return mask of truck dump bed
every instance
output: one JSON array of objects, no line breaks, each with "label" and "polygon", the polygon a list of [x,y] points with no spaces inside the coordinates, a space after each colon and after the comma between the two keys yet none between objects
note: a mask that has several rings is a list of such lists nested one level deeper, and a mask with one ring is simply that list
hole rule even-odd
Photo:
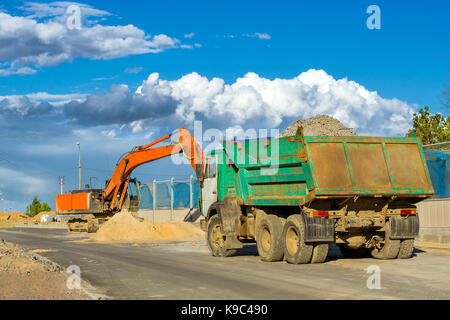
[{"label": "truck dump bed", "polygon": [[[433,195],[433,189],[420,141],[417,137],[399,138],[371,137],[358,136],[354,137],[304,137],[299,130],[295,137],[279,138],[265,140],[233,141],[224,142],[223,162],[229,157],[237,170],[231,170],[229,166],[223,166],[225,171],[219,177],[219,201],[227,194],[235,194],[242,204],[251,205],[302,205],[315,199],[321,199],[347,197],[410,197],[412,202],[417,202],[413,198],[422,200]],[[238,174],[238,179],[234,179],[234,174]]]}]

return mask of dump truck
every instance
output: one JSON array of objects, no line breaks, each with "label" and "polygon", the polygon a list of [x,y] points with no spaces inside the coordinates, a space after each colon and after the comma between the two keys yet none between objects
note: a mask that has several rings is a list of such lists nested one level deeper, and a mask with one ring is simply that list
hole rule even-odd
[{"label": "dump truck", "polygon": [[[205,157],[200,147],[188,130],[182,127],[175,131],[145,145],[133,147],[131,151],[126,153],[120,157],[110,178],[106,181],[104,189],[92,189],[74,190],[66,194],[57,195],[55,199],[55,206],[57,215],[67,219],[69,232],[84,232],[93,233],[97,231],[101,225],[117,213],[123,211],[131,212],[135,216],[140,207],[139,183],[136,178],[131,178],[132,173],[137,167],[153,161],[181,153],[185,155],[200,181],[203,179]],[[176,138],[174,142],[164,145],[155,146],[174,137]]]},{"label": "dump truck", "polygon": [[220,148],[207,153],[204,178],[199,205],[203,217],[201,225],[206,234],[206,242],[212,255],[222,257],[232,256],[246,243],[255,242],[262,261],[279,261],[283,259],[292,264],[321,263],[326,259],[330,244],[335,243],[345,256],[371,256],[378,259],[405,259],[411,257],[414,247],[414,239],[419,233],[419,218],[415,204],[433,195],[433,189],[419,137],[321,137],[305,136],[300,128],[295,136],[241,141],[223,141]]}]

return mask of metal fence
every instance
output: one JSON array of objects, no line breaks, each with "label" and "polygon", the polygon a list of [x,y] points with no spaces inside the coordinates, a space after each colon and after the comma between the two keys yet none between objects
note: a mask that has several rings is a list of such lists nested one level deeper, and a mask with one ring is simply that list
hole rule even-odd
[{"label": "metal fence", "polygon": [[145,210],[166,210],[183,209],[187,208],[192,209],[198,207],[198,199],[200,195],[200,184],[198,180],[192,176],[187,179],[175,179],[173,178],[169,180],[159,181],[154,180],[152,183],[142,184],[139,189],[141,202],[140,209]]}]

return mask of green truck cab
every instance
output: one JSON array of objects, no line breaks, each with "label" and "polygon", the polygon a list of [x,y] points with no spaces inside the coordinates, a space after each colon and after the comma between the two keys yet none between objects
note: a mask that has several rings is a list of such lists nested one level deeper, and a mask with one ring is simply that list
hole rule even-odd
[{"label": "green truck cab", "polygon": [[320,263],[325,261],[330,243],[335,243],[346,256],[362,256],[370,253],[375,258],[383,259],[408,258],[412,255],[415,237],[419,231],[419,222],[417,210],[414,204],[432,196],[434,192],[420,141],[417,137],[305,137],[300,129],[295,136],[242,141],[222,141],[222,148],[208,153],[199,207],[204,218],[201,224],[206,233],[208,247],[214,256],[232,256],[244,243],[256,242],[259,254],[264,261],[278,261],[285,258],[288,263]]}]

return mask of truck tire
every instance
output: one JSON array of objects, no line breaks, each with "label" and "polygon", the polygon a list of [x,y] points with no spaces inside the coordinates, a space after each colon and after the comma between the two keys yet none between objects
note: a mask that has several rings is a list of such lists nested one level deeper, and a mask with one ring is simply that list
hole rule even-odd
[{"label": "truck tire", "polygon": [[414,239],[404,239],[406,240],[402,240],[400,244],[400,248],[399,253],[397,257],[399,259],[407,259],[411,258],[412,254],[414,250]]},{"label": "truck tire", "polygon": [[304,240],[305,238],[305,226],[303,218],[300,214],[289,216],[284,226],[283,231],[283,248],[285,257],[287,262],[293,264],[305,264],[310,262],[313,254],[313,244],[306,244]]},{"label": "truck tire", "polygon": [[369,251],[368,249],[364,247],[356,249],[354,249],[350,248],[344,244],[339,244],[337,245],[341,252],[345,259],[346,258],[364,258],[369,256]]},{"label": "truck tire", "polygon": [[396,240],[390,239],[390,224],[388,220],[386,223],[386,228],[385,232],[384,243],[381,248],[381,249],[376,248],[372,248],[371,253],[372,257],[378,259],[388,260],[389,259],[395,259],[399,255],[400,247],[400,240]]},{"label": "truck tire", "polygon": [[267,215],[262,218],[259,223],[257,227],[256,236],[256,240],[258,252],[262,260],[268,262],[272,262],[279,261],[283,259],[282,226],[282,221],[275,215]]},{"label": "truck tire", "polygon": [[321,263],[325,262],[326,259],[328,254],[329,248],[329,244],[327,243],[322,243],[318,244],[315,244],[313,250],[311,261],[312,264]]},{"label": "truck tire", "polygon": [[219,215],[213,215],[209,220],[207,224],[206,233],[206,241],[209,249],[212,255],[216,257],[229,257],[235,255],[238,249],[225,249],[226,240],[226,236],[222,235],[221,226],[222,228],[222,223],[221,219]]}]

